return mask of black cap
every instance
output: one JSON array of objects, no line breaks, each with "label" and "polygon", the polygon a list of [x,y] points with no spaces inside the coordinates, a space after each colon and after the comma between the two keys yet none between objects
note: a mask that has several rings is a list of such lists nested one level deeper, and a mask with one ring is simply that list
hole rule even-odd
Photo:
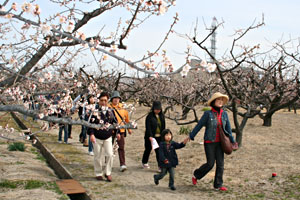
[{"label": "black cap", "polygon": [[153,104],[152,109],[155,110],[155,109],[158,110],[162,110],[161,102],[159,101],[153,101]]}]

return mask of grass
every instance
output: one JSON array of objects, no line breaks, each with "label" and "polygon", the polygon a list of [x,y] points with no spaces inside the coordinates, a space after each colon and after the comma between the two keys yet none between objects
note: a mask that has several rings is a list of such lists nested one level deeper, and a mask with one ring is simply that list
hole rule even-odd
[{"label": "grass", "polygon": [[187,135],[192,131],[192,127],[190,126],[180,126],[180,129],[178,133],[180,135]]},{"label": "grass", "polygon": [[20,142],[15,142],[11,144],[9,144],[8,149],[10,151],[20,151],[24,152],[26,148],[24,143]]},{"label": "grass", "polygon": [[46,181],[35,180],[31,179],[33,180],[4,180],[0,181],[0,188],[13,189],[23,189],[21,188],[28,190],[35,189],[39,188],[44,189],[55,192],[56,193],[62,196],[59,198],[62,200],[66,199],[70,199],[66,196],[68,195],[64,195],[57,185],[55,181],[50,181],[46,182]]},{"label": "grass", "polygon": [[36,155],[36,159],[41,161],[46,162],[46,159],[38,152],[36,148],[32,148],[30,149],[31,153],[32,153]]}]

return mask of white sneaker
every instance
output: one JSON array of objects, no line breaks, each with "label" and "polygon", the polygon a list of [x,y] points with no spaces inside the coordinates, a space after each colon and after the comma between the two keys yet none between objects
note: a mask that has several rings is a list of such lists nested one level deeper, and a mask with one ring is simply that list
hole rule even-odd
[{"label": "white sneaker", "polygon": [[122,165],[120,168],[120,172],[123,172],[127,170],[127,166],[126,165]]},{"label": "white sneaker", "polygon": [[93,152],[89,152],[89,155],[94,156],[94,153]]},{"label": "white sneaker", "polygon": [[60,140],[57,142],[61,144],[63,142]]},{"label": "white sneaker", "polygon": [[142,163],[142,167],[145,169],[149,169],[150,167],[148,163],[144,163],[146,164]]}]

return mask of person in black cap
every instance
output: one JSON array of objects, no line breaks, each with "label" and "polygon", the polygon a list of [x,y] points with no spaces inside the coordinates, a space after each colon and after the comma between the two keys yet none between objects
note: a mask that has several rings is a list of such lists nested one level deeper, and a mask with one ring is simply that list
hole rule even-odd
[{"label": "person in black cap", "polygon": [[[110,101],[109,107],[113,109],[119,125],[125,125],[130,122],[129,118],[128,111],[124,108],[122,103],[120,103],[121,99],[121,97],[118,91],[113,91],[112,94]],[[119,147],[118,150],[119,159],[120,163],[120,171],[123,172],[128,169],[125,163],[125,141],[126,133],[127,131],[130,135],[132,133],[131,129],[120,129],[120,140],[117,140],[117,143]]]},{"label": "person in black cap", "polygon": [[[143,168],[150,168],[148,162],[150,154],[152,149],[152,145],[151,143],[154,138],[157,142],[159,144],[161,140],[161,131],[165,129],[165,118],[163,113],[162,110],[161,102],[159,101],[154,101],[150,112],[147,116],[145,121],[146,127],[145,135],[144,139],[145,143],[145,149],[143,154],[142,163]],[[155,150],[157,163],[159,163],[159,148],[158,148],[156,149]],[[159,173],[161,171],[159,166],[158,165],[158,169]]]}]

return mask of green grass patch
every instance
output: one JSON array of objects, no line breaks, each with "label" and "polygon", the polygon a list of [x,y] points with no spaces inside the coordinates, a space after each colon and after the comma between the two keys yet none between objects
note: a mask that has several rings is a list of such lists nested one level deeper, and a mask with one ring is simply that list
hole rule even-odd
[{"label": "green grass patch", "polygon": [[9,144],[8,149],[10,151],[23,151],[24,152],[26,148],[24,143],[20,142],[15,142],[11,144]]},{"label": "green grass patch", "polygon": [[192,127],[190,126],[180,126],[180,129],[178,133],[180,135],[187,135],[192,131]]},{"label": "green grass patch", "polygon": [[265,198],[265,194],[261,193],[257,193],[255,194],[250,194],[249,193],[248,198],[253,199],[264,199]]},{"label": "green grass patch", "polygon": [[[0,182],[0,188],[14,189],[18,189],[23,188],[29,190],[39,188],[41,188],[52,191],[60,195],[63,195],[62,191],[59,188],[55,181],[51,181],[45,182],[47,181],[33,180],[3,180],[1,181]],[[65,194],[61,199],[69,199]]]},{"label": "green grass patch", "polygon": [[0,182],[0,188],[7,188],[14,189],[18,187],[17,183],[15,182],[17,181],[15,181],[4,180]]},{"label": "green grass patch", "polygon": [[36,148],[32,148],[30,149],[31,153],[32,153],[36,155],[36,158],[35,159],[45,162],[46,162],[46,159],[38,152]]},{"label": "green grass patch", "polygon": [[46,183],[42,181],[36,180],[29,180],[27,181],[26,181],[25,185],[25,189],[34,189],[43,187]]}]

